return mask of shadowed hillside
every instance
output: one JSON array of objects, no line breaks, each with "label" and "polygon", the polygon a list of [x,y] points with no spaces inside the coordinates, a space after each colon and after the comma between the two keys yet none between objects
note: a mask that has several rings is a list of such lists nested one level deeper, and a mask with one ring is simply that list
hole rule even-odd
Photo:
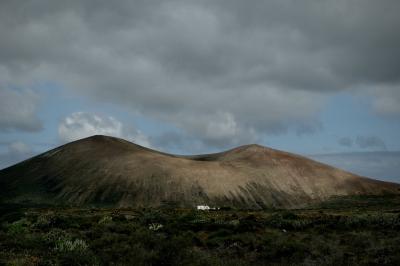
[{"label": "shadowed hillside", "polygon": [[191,207],[202,204],[213,206],[231,206],[241,208],[286,207],[301,207],[311,203],[321,202],[332,196],[367,194],[398,193],[400,185],[365,178],[292,154],[256,145],[246,145],[222,153],[192,156],[179,156],[166,154],[142,147],[121,139],[103,136],[94,136],[67,144],[0,171],[0,179],[1,201],[11,203],[94,205],[118,207],[164,206],[183,207]]}]

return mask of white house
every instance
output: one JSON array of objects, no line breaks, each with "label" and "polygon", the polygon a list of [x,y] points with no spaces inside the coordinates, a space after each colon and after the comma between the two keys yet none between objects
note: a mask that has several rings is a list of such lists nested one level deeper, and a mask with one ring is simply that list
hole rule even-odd
[{"label": "white house", "polygon": [[211,208],[207,205],[198,205],[197,208],[197,210],[210,210]]}]

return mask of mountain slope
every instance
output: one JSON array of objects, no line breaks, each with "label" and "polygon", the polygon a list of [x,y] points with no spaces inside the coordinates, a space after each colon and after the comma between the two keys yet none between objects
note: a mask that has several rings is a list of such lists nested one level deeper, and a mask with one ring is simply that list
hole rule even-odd
[{"label": "mountain slope", "polygon": [[132,207],[169,205],[187,207],[203,204],[252,208],[267,207],[299,207],[315,202],[319,202],[336,195],[398,193],[400,185],[365,178],[292,154],[256,145],[246,145],[225,152],[207,155],[185,156],[170,155],[145,148],[121,139],[103,136],[95,136],[70,143],[13,166],[0,171],[0,179],[1,201],[9,202],[57,203],[79,205],[104,205],[121,207],[128,206]]}]

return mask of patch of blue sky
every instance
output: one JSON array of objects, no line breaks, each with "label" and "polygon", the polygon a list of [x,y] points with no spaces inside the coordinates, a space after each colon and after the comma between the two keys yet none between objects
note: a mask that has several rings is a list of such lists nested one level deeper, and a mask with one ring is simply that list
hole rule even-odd
[{"label": "patch of blue sky", "polygon": [[333,153],[357,151],[367,151],[353,144],[351,147],[343,147],[338,144],[338,140],[343,137],[347,137],[354,140],[357,136],[376,136],[384,141],[388,149],[393,151],[400,150],[400,143],[398,140],[398,134],[400,131],[400,119],[395,117],[380,115],[373,112],[368,98],[356,97],[349,93],[341,93],[332,96],[318,117],[322,124],[322,129],[312,134],[298,136],[293,128],[286,134],[275,136],[265,136],[263,144],[279,149],[297,153],[306,154]]}]

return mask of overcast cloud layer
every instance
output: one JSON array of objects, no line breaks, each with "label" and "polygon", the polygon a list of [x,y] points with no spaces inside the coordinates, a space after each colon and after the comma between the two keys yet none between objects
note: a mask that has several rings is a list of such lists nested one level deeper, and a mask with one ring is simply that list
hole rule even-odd
[{"label": "overcast cloud layer", "polygon": [[21,130],[30,132],[35,131],[42,129],[42,123],[36,114],[37,110],[38,101],[39,97],[33,91],[29,90],[20,90],[1,87],[0,83],[0,132],[16,130]]},{"label": "overcast cloud layer", "polygon": [[[350,91],[362,96],[371,97],[371,104],[376,112],[382,115],[400,115],[400,66],[399,1],[350,0],[326,1],[213,1],[55,1],[51,0],[31,1],[3,0],[0,5],[0,95],[0,130],[15,129],[31,131],[41,129],[41,123],[35,113],[38,102],[34,93],[26,89],[45,82],[55,82],[74,95],[85,96],[96,101],[127,106],[134,112],[175,125],[189,136],[216,147],[257,141],[262,134],[281,134],[290,129],[302,134],[315,132],[323,127],[317,116],[327,98],[339,91]],[[15,103],[4,108],[4,103]]]}]

